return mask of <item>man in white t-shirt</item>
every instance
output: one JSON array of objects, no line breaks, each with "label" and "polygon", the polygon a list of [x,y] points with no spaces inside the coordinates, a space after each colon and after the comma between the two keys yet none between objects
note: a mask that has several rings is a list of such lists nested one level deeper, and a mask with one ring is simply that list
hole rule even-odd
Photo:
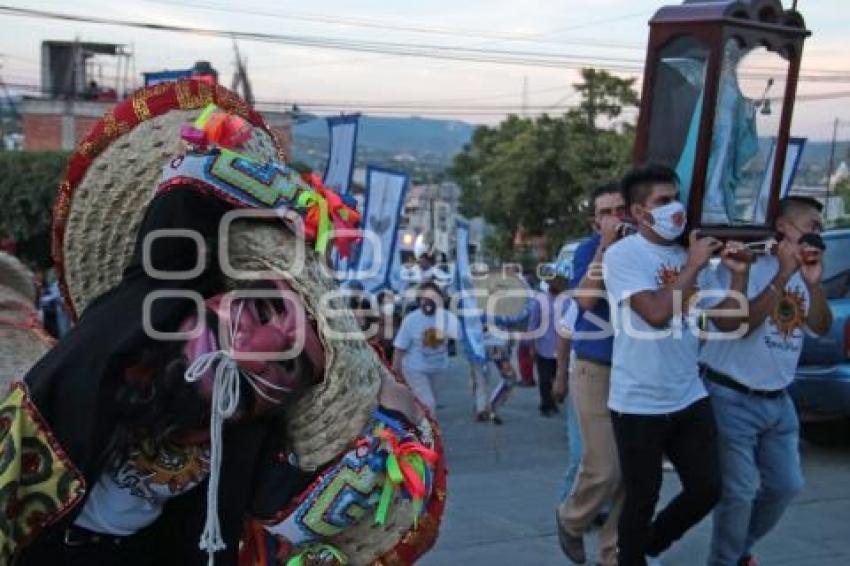
[{"label": "man in white t-shirt", "polygon": [[458,340],[459,321],[454,314],[443,308],[443,298],[439,287],[436,283],[429,281],[420,285],[418,295],[419,308],[408,313],[404,318],[394,342],[393,368],[401,374],[419,400],[433,412],[436,404],[433,389],[433,379],[448,368],[448,340]]},{"label": "man in white t-shirt", "polygon": [[[804,234],[818,234],[822,231],[821,204],[813,199],[789,196],[781,202],[776,228],[783,237],[774,256],[759,257],[751,269],[748,290],[750,301],[749,332],[746,337],[736,340],[711,340],[706,342],[700,357],[706,367],[706,380],[717,422],[723,483],[723,494],[714,514],[713,534],[709,566],[749,566],[755,563],[751,555],[752,546],[773,528],[790,502],[803,486],[799,452],[799,425],[794,405],[785,390],[793,380],[804,339],[804,329],[821,335],[829,332],[832,318],[822,285],[822,249],[799,242]],[[729,272],[722,268],[718,274],[720,280],[729,281]]]},{"label": "man in white t-shirt", "polygon": [[[648,557],[653,560],[712,510],[720,496],[720,479],[714,418],[698,369],[699,319],[704,318],[691,307],[710,304],[713,310],[703,313],[723,331],[737,330],[745,320],[746,299],[740,294],[746,287],[749,263],[734,259],[735,254],[746,253],[742,245],[731,241],[724,246],[718,240],[692,233],[688,250],[677,243],[685,228],[685,208],[678,200],[678,180],[674,171],[662,165],[648,165],[632,170],[621,180],[627,207],[638,224],[638,233],[614,244],[604,253],[604,280],[612,308],[616,313],[609,399],[625,494],[618,530],[619,566],[646,566]],[[682,491],[655,516],[662,480],[662,457],[669,457],[682,483]],[[717,251],[732,273],[731,293],[709,302],[705,296],[706,291],[721,291],[705,267]]]}]

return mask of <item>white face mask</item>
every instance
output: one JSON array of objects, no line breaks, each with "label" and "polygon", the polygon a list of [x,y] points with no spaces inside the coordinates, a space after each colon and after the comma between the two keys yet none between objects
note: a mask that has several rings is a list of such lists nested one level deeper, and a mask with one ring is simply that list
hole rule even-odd
[{"label": "white face mask", "polygon": [[651,228],[657,235],[666,240],[673,241],[683,234],[686,222],[685,209],[684,205],[678,201],[673,201],[665,205],[654,209],[650,211],[654,222],[651,224]]},{"label": "white face mask", "polygon": [[394,305],[391,303],[385,303],[380,306],[381,313],[385,316],[392,316],[394,313]]}]

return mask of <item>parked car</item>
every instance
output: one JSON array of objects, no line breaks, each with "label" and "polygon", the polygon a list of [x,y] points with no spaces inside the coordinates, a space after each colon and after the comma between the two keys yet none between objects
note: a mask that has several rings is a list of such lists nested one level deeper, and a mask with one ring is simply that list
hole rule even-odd
[{"label": "parked car", "polygon": [[824,444],[850,441],[850,229],[826,231],[823,236],[827,246],[824,261],[824,286],[834,319],[830,333],[822,337],[806,336],[796,378],[790,389],[801,419],[803,437],[812,442]]}]

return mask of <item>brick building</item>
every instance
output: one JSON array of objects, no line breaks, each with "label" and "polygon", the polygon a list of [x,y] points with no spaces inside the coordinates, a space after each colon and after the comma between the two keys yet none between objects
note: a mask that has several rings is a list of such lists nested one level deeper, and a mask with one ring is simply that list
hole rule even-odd
[{"label": "brick building", "polygon": [[[97,120],[117,103],[81,100],[37,99],[26,99],[21,102],[19,109],[22,121],[23,149],[30,151],[55,150],[73,150],[89,132]],[[292,115],[287,112],[264,112],[263,116],[278,139],[286,155],[291,155],[292,139]]]}]

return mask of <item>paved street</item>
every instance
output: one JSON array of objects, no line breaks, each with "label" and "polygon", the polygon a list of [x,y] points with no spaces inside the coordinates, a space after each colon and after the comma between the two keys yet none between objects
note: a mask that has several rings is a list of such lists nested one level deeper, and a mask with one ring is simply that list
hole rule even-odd
[{"label": "paved street", "polygon": [[[537,413],[537,389],[518,388],[502,413],[505,423],[502,427],[472,422],[471,398],[465,362],[455,359],[450,374],[438,384],[439,416],[446,442],[449,471],[449,493],[447,513],[437,547],[420,563],[426,566],[508,566],[569,564],[558,547],[554,526],[554,512],[559,484],[566,462],[566,444],[562,416],[545,420]],[[761,566],[846,566],[850,560],[850,447],[830,450],[804,445],[803,454],[807,487],[777,528],[756,550]],[[664,564],[675,566],[701,565],[705,563],[711,522],[707,519],[663,557]],[[674,474],[665,474],[664,497],[668,499],[677,488]]]}]

